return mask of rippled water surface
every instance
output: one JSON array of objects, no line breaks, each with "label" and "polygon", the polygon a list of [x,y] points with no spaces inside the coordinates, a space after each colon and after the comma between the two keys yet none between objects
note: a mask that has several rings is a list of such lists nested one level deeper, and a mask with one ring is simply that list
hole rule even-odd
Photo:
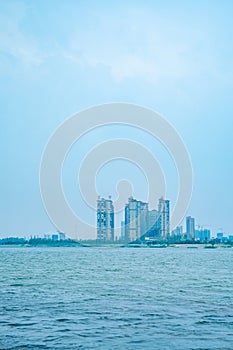
[{"label": "rippled water surface", "polygon": [[199,249],[169,248],[165,249],[89,248],[0,248],[0,349],[156,349],[160,350],[173,349],[216,349],[221,350],[233,350],[233,249]]}]

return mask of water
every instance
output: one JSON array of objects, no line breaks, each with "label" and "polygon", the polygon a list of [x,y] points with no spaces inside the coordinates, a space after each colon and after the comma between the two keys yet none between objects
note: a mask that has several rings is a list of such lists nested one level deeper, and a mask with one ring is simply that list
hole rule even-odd
[{"label": "water", "polygon": [[174,248],[160,249],[94,248],[0,248],[0,349],[107,349],[156,349],[161,350],[174,349],[233,350],[233,249],[214,249],[216,250]]}]

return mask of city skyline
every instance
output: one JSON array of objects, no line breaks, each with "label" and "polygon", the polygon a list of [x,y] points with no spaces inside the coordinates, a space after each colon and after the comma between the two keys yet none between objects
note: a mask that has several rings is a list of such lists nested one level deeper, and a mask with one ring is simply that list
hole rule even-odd
[{"label": "city skyline", "polygon": [[[121,236],[117,236],[115,233],[114,217],[115,213],[113,203],[110,194],[107,199],[99,196],[97,200],[97,208],[96,212],[97,218],[97,232],[96,239],[102,241],[112,241],[120,239],[123,241],[130,242],[147,238],[159,238],[162,240],[167,240],[175,237],[189,241],[208,241],[212,238],[216,237],[224,236],[224,233],[220,230],[214,235],[212,231],[206,227],[202,227],[196,224],[195,218],[189,215],[185,217],[186,228],[185,232],[182,225],[176,227],[170,232],[170,200],[162,198],[158,198],[158,204],[157,209],[153,209],[149,210],[149,204],[136,199],[132,196],[128,198],[128,201],[125,205],[124,216],[124,220],[121,220]],[[231,233],[229,233],[229,237],[231,237]]]},{"label": "city skyline", "polygon": [[[170,200],[166,199],[162,197],[158,199],[157,209],[153,208],[149,209],[150,204],[134,198],[133,196],[129,197],[124,209],[124,220],[120,220],[120,227],[117,228],[120,235],[115,235],[114,231],[116,228],[115,222],[116,223],[114,207],[112,196],[110,195],[106,198],[102,197],[99,195],[97,200],[96,215],[96,224],[95,226],[97,231],[96,238],[102,240],[101,226],[106,232],[104,235],[109,238],[105,240],[113,240],[121,238],[126,235],[130,236],[126,228],[125,222],[127,215],[126,210],[130,208],[132,212],[142,211],[137,219],[135,214],[133,220],[128,218],[128,225],[132,220],[134,223],[134,226],[130,228],[135,232],[133,236],[135,240],[139,238],[155,224],[158,224],[157,229],[159,225],[164,229],[161,229],[161,237],[176,236],[181,236],[191,240],[200,238],[202,236],[212,238],[232,236],[232,232],[223,231],[221,227],[215,232],[207,225],[201,225],[200,223],[196,223],[196,219],[190,215],[185,216],[180,225],[179,225],[170,231]],[[35,234],[34,232],[17,234],[13,233],[8,235],[6,234],[1,235],[0,238],[14,237],[35,238],[43,238],[47,239],[57,236],[63,237],[66,233],[58,231],[50,230],[43,233]],[[143,209],[146,209],[146,214],[143,215]],[[182,230],[185,223],[186,231]],[[77,235],[77,239],[82,238]]]}]

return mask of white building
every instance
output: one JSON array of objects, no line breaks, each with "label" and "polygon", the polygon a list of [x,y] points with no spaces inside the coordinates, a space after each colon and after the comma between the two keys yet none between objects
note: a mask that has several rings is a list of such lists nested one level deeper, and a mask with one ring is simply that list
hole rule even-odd
[{"label": "white building", "polygon": [[114,207],[110,195],[108,199],[101,198],[99,197],[97,201],[97,239],[100,240],[109,241],[113,241],[114,239]]},{"label": "white building", "polygon": [[159,213],[160,227],[161,238],[164,239],[165,239],[169,238],[170,234],[170,201],[162,198],[160,198],[159,201],[158,209]]},{"label": "white building", "polygon": [[128,202],[125,207],[125,236],[126,240],[131,241],[133,241],[139,239],[144,234],[145,234],[148,228],[148,203],[142,202],[137,200],[132,197],[128,198]]}]

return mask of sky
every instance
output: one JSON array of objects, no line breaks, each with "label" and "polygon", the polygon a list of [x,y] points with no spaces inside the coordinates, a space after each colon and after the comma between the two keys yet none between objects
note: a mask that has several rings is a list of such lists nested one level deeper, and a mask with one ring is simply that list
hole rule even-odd
[{"label": "sky", "polygon": [[[229,0],[217,1],[105,1],[76,1],[68,0],[26,1],[0,0],[0,93],[1,123],[0,134],[1,156],[0,236],[40,234],[57,230],[47,216],[41,199],[39,183],[39,170],[43,151],[50,137],[60,124],[75,113],[95,105],[113,102],[126,102],[144,106],[158,112],[172,124],[185,143],[192,162],[194,178],[193,196],[186,215],[195,216],[197,224],[207,227],[216,232],[220,229],[229,234],[233,234],[232,206],[233,190],[232,180],[233,176],[233,106],[232,101],[233,79],[233,2]],[[86,153],[98,143],[117,137],[126,137],[132,140],[139,140],[152,151],[160,162],[166,176],[167,194],[173,207],[177,194],[178,181],[174,163],[159,142],[133,128],[119,126],[114,128],[105,127],[86,136],[72,148],[65,161],[63,171],[64,191],[71,206],[85,220],[95,224],[95,216],[82,201],[77,185],[77,172]],[[122,160],[116,160],[102,167],[96,178],[96,187],[101,195],[117,197],[115,182],[122,178],[128,178],[133,184],[135,198],[146,200],[147,185],[144,174],[133,165]],[[155,208],[156,200],[150,206]]]}]

